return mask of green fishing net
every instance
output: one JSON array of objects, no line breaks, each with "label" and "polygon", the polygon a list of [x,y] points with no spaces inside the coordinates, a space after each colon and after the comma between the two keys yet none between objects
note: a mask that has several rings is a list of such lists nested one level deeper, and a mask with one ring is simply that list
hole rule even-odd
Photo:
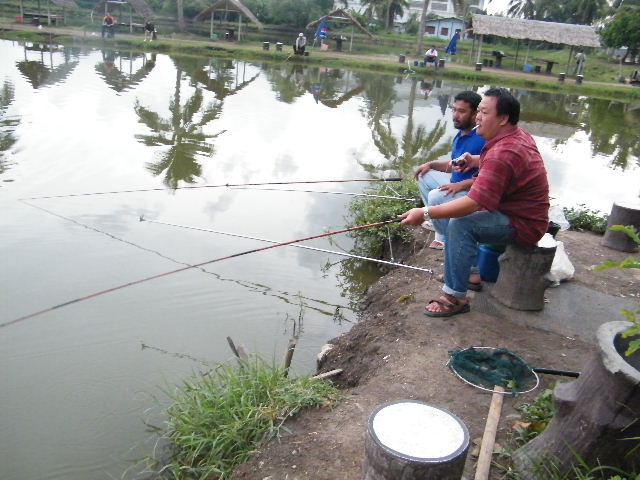
[{"label": "green fishing net", "polygon": [[450,358],[448,365],[456,375],[466,382],[481,389],[493,391],[495,385],[503,387],[507,393],[525,393],[536,388],[538,384],[538,378],[535,372],[517,355],[504,348],[482,347],[470,347],[466,349],[450,351]]}]

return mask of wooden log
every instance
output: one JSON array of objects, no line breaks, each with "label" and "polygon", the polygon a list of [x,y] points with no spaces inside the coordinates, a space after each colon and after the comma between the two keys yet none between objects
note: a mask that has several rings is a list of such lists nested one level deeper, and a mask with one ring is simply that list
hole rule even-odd
[{"label": "wooden log", "polygon": [[313,379],[323,379],[332,377],[343,373],[343,369],[335,369],[330,371],[315,375],[316,376],[310,377]]},{"label": "wooden log", "polygon": [[365,441],[364,480],[461,480],[469,444],[469,433],[463,422],[446,410],[416,400],[403,400],[387,403],[377,408],[369,418]]},{"label": "wooden log", "polygon": [[623,440],[640,436],[640,424],[638,417],[640,410],[640,351],[629,357],[623,355],[631,338],[623,339],[619,333],[629,327],[632,323],[617,321],[603,324],[597,331],[597,349],[577,380],[559,385],[554,389],[555,415],[543,433],[516,451],[512,458],[524,480],[543,480],[549,478],[549,474],[540,467],[544,462],[552,462],[559,477],[571,471],[572,466],[583,460],[590,466],[603,465],[638,471],[640,467],[640,449],[631,450],[638,445],[638,440]]},{"label": "wooden log", "polygon": [[601,242],[602,245],[617,250],[627,252],[634,252],[638,249],[638,245],[627,235],[623,232],[611,231],[609,228],[614,225],[631,225],[635,227],[636,231],[640,231],[640,205],[635,205],[620,203],[614,203],[609,217],[607,223],[607,229]]},{"label": "wooden log", "polygon": [[284,360],[283,359],[284,376],[287,377],[290,366],[297,342],[298,341],[294,338],[289,339],[287,349],[285,353]]},{"label": "wooden log", "polygon": [[555,253],[556,247],[547,248],[543,247],[526,247],[515,244],[510,244],[498,260],[500,264],[500,272],[496,283],[491,292],[492,296],[505,305],[516,310],[542,310],[544,306],[544,293],[547,287],[552,283],[548,277]]},{"label": "wooden log", "polygon": [[504,389],[502,386],[495,385],[493,394],[482,440],[474,480],[488,480],[490,469],[497,430],[503,403]]}]

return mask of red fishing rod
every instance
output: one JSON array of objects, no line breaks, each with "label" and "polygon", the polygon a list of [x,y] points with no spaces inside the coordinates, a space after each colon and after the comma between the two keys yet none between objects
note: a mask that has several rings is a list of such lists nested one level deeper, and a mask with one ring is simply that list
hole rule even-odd
[{"label": "red fishing rod", "polygon": [[401,218],[362,225],[325,233],[283,242],[222,257],[158,274],[150,276],[103,290],[56,305],[9,321],[0,324],[0,328],[8,326],[40,315],[69,305],[93,298],[121,289],[148,281],[167,276],[191,269],[233,258],[291,244],[342,233],[380,226],[392,223],[401,222]]},{"label": "red fishing rod", "polygon": [[404,180],[400,177],[391,177],[393,178],[371,179],[360,179],[328,180],[299,181],[277,182],[247,183],[232,184],[230,183],[223,184],[207,185],[185,186],[172,188],[155,188],[127,190],[96,192],[69,194],[23,198],[22,200],[49,199],[56,198],[63,198],[102,195],[129,193],[160,191],[186,189],[216,188],[229,187],[247,187],[252,186],[275,185],[305,184],[326,183],[368,182],[394,182]]}]

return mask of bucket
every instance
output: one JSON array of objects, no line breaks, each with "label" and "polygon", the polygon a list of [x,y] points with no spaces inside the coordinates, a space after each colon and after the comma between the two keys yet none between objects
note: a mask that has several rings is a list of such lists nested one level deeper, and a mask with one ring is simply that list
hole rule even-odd
[{"label": "bucket", "polygon": [[534,67],[533,65],[529,64],[524,64],[523,68],[523,72],[527,73],[531,73],[533,71]]},{"label": "bucket", "polygon": [[477,261],[477,265],[479,269],[482,280],[489,282],[496,282],[499,272],[499,267],[498,258],[501,254],[501,252],[497,252],[485,245],[480,245],[478,250]]}]

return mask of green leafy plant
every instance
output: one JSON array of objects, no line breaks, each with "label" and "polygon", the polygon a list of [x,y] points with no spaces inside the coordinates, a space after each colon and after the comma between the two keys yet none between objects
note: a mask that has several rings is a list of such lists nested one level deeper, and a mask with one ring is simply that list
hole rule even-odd
[{"label": "green leafy plant", "polygon": [[515,427],[516,435],[516,442],[519,444],[524,444],[542,433],[550,421],[554,413],[553,388],[543,390],[531,403],[524,403],[514,407],[520,414],[522,421],[516,423]]},{"label": "green leafy plant", "polygon": [[[640,307],[635,311],[625,309],[620,311],[626,321],[632,322],[632,326],[625,330],[621,334],[622,338],[634,338],[629,344],[625,355],[629,356],[640,349],[640,318]],[[594,270],[601,270],[614,267],[626,269],[627,268],[640,268],[640,257],[628,257],[622,261],[605,261]],[[611,230],[625,233],[637,243],[640,245],[640,236],[633,226],[614,225],[610,227]]]},{"label": "green leafy plant", "polygon": [[604,234],[607,227],[608,216],[596,210],[589,209],[583,204],[579,204],[578,207],[567,208],[563,208],[563,211],[566,218],[570,225],[571,229],[581,231],[589,231],[600,234]]},{"label": "green leafy plant", "polygon": [[[357,197],[349,204],[349,212],[351,216],[347,221],[348,227],[392,219],[412,208],[422,204],[416,182],[412,177],[392,184],[377,182],[362,193],[374,195],[382,195],[414,199],[414,201],[382,198],[362,197]],[[356,241],[356,251],[360,254],[367,256],[381,258],[385,243],[396,238],[400,238],[405,241],[409,241],[412,237],[412,231],[396,222],[381,227],[371,228],[350,232]]]}]

